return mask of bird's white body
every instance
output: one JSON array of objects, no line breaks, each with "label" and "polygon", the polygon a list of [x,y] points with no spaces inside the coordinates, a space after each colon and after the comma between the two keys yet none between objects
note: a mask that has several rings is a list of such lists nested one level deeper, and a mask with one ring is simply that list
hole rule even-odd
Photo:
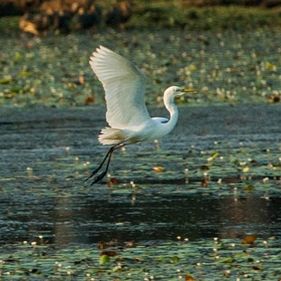
[{"label": "bird's white body", "polygon": [[110,127],[103,128],[99,136],[99,141],[105,145],[114,145],[120,143],[133,143],[148,140],[152,140],[160,138],[172,131],[176,124],[178,119],[178,110],[174,102],[175,96],[183,94],[183,90],[179,87],[173,86],[169,87],[164,93],[163,101],[170,114],[170,119],[159,117],[151,118],[145,105],[144,98],[144,78],[141,72],[130,62],[121,56],[100,45],[93,54],[90,60],[90,65],[103,85],[105,92],[105,96],[107,108],[106,119]]}]

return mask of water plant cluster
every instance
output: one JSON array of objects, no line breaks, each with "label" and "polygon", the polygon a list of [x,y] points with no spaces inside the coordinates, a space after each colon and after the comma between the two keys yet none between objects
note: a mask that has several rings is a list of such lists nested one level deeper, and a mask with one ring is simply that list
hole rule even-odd
[{"label": "water plant cluster", "polygon": [[6,280],[21,280],[25,278],[40,280],[52,279],[57,280],[64,278],[68,280],[85,280],[89,281],[106,280],[191,280],[277,280],[280,276],[280,246],[274,237],[264,240],[250,235],[240,239],[219,239],[215,237],[211,239],[192,241],[178,237],[173,241],[156,244],[144,244],[140,245],[130,242],[119,245],[112,243],[104,244],[97,247],[96,245],[72,246],[62,249],[49,247],[44,242],[43,236],[30,243],[26,241],[17,245],[13,252],[9,252],[9,244],[2,249],[0,259],[0,276]]},{"label": "water plant cluster", "polygon": [[278,29],[262,28],[255,30],[241,32],[231,31],[219,31],[215,32],[205,31],[195,32],[188,29],[184,30],[129,31],[121,32],[112,31],[93,34],[72,34],[65,36],[51,36],[44,38],[34,38],[13,36],[2,38],[0,62],[1,67],[0,86],[0,104],[6,106],[29,106],[36,105],[57,106],[78,106],[104,103],[104,96],[102,88],[90,69],[88,62],[90,54],[98,45],[102,44],[127,57],[135,62],[147,76],[147,89],[146,102],[151,105],[162,105],[162,93],[167,86],[173,84],[191,86],[198,89],[199,94],[190,100],[182,99],[180,103],[201,104],[219,103],[224,104],[251,103],[280,103],[280,79],[281,71],[279,33]]}]

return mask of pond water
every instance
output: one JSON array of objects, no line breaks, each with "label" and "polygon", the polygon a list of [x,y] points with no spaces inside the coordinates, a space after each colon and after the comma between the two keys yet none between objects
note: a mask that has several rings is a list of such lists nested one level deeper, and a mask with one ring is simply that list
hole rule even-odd
[{"label": "pond water", "polygon": [[2,109],[0,123],[1,128],[0,141],[0,241],[1,247],[0,264],[2,277],[12,276],[16,281],[27,276],[32,280],[61,279],[68,277],[74,280],[158,280],[219,280],[233,278],[230,280],[279,280],[281,273],[281,178],[281,161],[280,106],[247,106],[230,107],[186,108],[181,110],[182,118],[174,133],[161,143],[156,143],[132,146],[114,155],[109,182],[92,186],[83,181],[101,158],[106,149],[98,145],[94,136],[105,123],[99,116],[105,112],[100,108],[86,108],[72,110],[38,109],[23,112],[17,109]]},{"label": "pond water", "polygon": [[[267,198],[250,194],[241,196],[233,194],[232,196],[221,196],[209,195],[205,192],[197,194],[184,194],[182,186],[173,194],[161,194],[161,186],[123,194],[112,191],[102,191],[94,196],[65,196],[38,198],[28,198],[15,195],[7,200],[0,201],[1,215],[0,227],[1,231],[1,244],[20,242],[25,240],[32,241],[40,235],[44,236],[48,243],[53,243],[57,246],[64,246],[70,243],[94,244],[103,241],[116,240],[120,242],[131,241],[147,241],[176,240],[178,236],[192,240],[217,237],[222,238],[241,238],[247,234],[254,234],[261,238],[267,238],[273,236],[281,238],[281,198]],[[185,190],[193,186],[186,185]]]}]

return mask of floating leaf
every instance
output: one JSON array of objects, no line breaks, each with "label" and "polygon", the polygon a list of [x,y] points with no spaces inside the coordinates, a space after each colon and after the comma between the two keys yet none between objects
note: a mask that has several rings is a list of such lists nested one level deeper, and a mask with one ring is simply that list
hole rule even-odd
[{"label": "floating leaf", "polygon": [[242,240],[242,244],[246,244],[250,245],[254,244],[254,243],[257,238],[255,235],[246,235]]},{"label": "floating leaf", "polygon": [[254,190],[254,185],[251,184],[247,184],[244,188],[244,190],[250,192]]},{"label": "floating leaf", "polygon": [[32,75],[31,72],[25,69],[22,70],[18,73],[18,77],[21,78],[26,78],[31,76]]},{"label": "floating leaf", "polygon": [[267,98],[269,101],[269,102],[276,103],[280,102],[281,98],[281,92],[280,94],[276,94],[268,95]]},{"label": "floating leaf", "polygon": [[11,75],[7,75],[3,76],[0,80],[0,84],[9,84],[13,80]]},{"label": "floating leaf", "polygon": [[119,183],[117,179],[118,178],[113,177],[110,177],[107,182],[108,187],[112,187],[113,185],[117,185]]},{"label": "floating leaf", "polygon": [[161,173],[165,171],[165,168],[162,166],[154,166],[153,169],[153,171],[157,173]]},{"label": "floating leaf", "polygon": [[185,281],[196,281],[196,279],[195,279],[189,274],[188,273],[185,277]]},{"label": "floating leaf", "polygon": [[219,153],[217,152],[213,152],[209,158],[206,160],[209,162],[215,160],[219,155]]},{"label": "floating leaf", "polygon": [[106,255],[101,255],[99,258],[99,263],[100,265],[104,265],[110,261],[110,256]]},{"label": "floating leaf", "polygon": [[170,258],[171,263],[178,263],[180,260],[181,259],[177,256],[174,256]]},{"label": "floating leaf", "polygon": [[248,166],[244,166],[242,169],[243,174],[244,173],[248,173],[250,171],[250,167]]},{"label": "floating leaf", "polygon": [[92,96],[87,96],[85,99],[84,104],[87,105],[93,104],[95,101],[94,97]]},{"label": "floating leaf", "polygon": [[276,71],[277,70],[277,66],[275,64],[268,62],[265,63],[265,68],[270,71]]},{"label": "floating leaf", "polygon": [[220,262],[228,264],[231,264],[236,261],[235,260],[233,257],[227,257],[222,259],[221,258]]},{"label": "floating leaf", "polygon": [[20,52],[16,51],[14,55],[14,60],[15,62],[19,62],[22,58],[22,56]]}]

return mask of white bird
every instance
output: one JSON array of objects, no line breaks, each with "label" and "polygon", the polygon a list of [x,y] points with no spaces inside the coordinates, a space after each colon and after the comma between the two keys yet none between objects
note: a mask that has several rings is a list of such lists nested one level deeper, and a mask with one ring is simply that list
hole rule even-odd
[{"label": "white bird", "polygon": [[[165,90],[163,100],[166,108],[170,114],[170,119],[159,117],[155,117],[151,118],[147,110],[144,99],[144,85],[145,87],[144,77],[140,70],[129,61],[123,57],[105,47],[101,46],[93,52],[89,62],[92,69],[102,84],[105,92],[106,105],[107,109],[106,116],[106,120],[109,126],[101,130],[98,139],[101,144],[111,146],[100,164],[91,174],[86,180],[93,178],[92,184],[99,182],[107,173],[111,159],[112,153],[117,149],[129,144],[150,140],[154,140],[160,138],[169,133],[173,130],[178,120],[178,109],[174,102],[174,98],[183,94],[194,92],[194,89],[185,89],[181,87],[171,86]],[[102,168],[107,159],[105,170],[96,176],[96,175]]]}]

